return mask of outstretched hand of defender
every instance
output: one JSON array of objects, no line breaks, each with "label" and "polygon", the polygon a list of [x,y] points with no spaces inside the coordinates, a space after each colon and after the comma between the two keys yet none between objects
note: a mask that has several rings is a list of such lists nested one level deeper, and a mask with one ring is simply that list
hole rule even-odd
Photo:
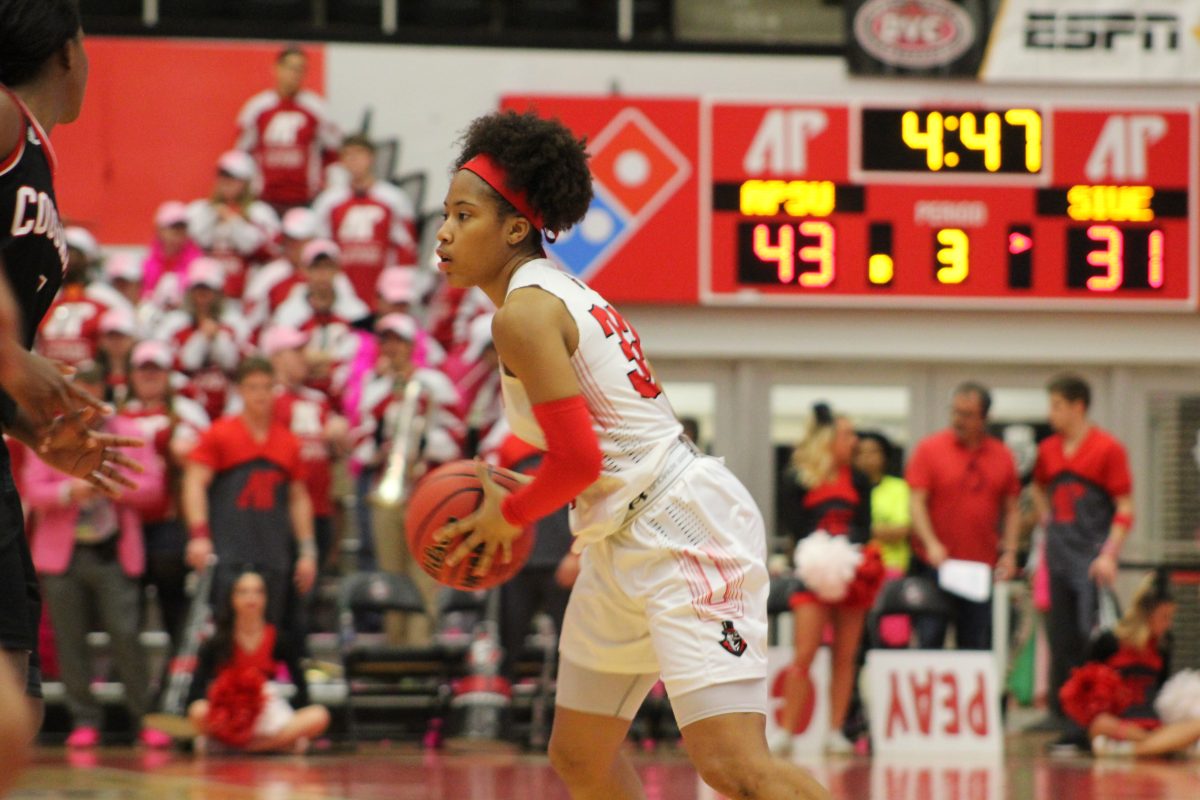
[{"label": "outstretched hand of defender", "polygon": [[36,451],[39,458],[49,465],[67,474],[85,480],[109,497],[117,498],[127,489],[135,489],[137,485],[120,468],[142,473],[145,468],[123,452],[119,448],[142,446],[142,439],[100,432],[86,427],[87,421],[98,412],[91,408],[77,410],[66,415],[55,425],[48,428]]},{"label": "outstretched hand of defender", "polygon": [[[446,563],[451,566],[466,558],[481,545],[483,550],[473,571],[473,575],[484,576],[490,571],[498,549],[503,563],[510,563],[512,556],[512,542],[525,531],[522,527],[510,525],[501,512],[501,504],[508,492],[492,480],[489,465],[478,459],[475,464],[483,491],[481,502],[474,513],[442,528],[435,535],[435,541],[444,544],[459,536],[463,537],[461,542],[447,557]],[[527,476],[519,476],[523,482],[530,480]]]}]

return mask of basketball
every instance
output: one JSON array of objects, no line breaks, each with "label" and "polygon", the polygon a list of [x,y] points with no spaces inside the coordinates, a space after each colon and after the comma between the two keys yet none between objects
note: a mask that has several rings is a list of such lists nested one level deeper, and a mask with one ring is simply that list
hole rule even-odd
[{"label": "basketball", "polygon": [[[444,543],[434,542],[434,534],[441,528],[474,512],[482,501],[483,491],[473,460],[460,460],[445,464],[429,473],[418,482],[410,499],[406,517],[406,533],[409,548],[424,571],[444,585],[464,591],[486,589],[499,585],[514,576],[523,566],[531,553],[534,537],[529,531],[513,541],[511,561],[504,563],[499,548],[487,575],[475,576],[473,571],[482,553],[479,547],[466,558],[450,567],[444,561],[462,541],[461,536]],[[517,480],[497,469],[489,467],[490,477],[500,486],[510,492],[521,486]]]}]

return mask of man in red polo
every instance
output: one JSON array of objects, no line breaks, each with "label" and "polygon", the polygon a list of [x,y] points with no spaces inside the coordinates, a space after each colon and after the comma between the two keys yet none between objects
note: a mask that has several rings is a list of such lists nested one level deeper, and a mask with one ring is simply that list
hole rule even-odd
[{"label": "man in red polo", "polygon": [[[995,569],[997,577],[1005,581],[1015,573],[1019,518],[1017,501],[1020,486],[1012,455],[1000,440],[987,434],[986,426],[991,399],[988,389],[976,382],[962,383],[953,394],[951,427],[928,437],[918,444],[907,466],[906,478],[911,488],[912,523],[917,540],[918,559],[913,570],[935,579],[934,571],[948,559],[978,562]],[[956,643],[960,649],[990,649],[992,641],[991,600],[977,602],[946,592],[945,597],[953,611]],[[949,620],[933,617],[919,617],[914,621],[920,648],[942,648]]]}]

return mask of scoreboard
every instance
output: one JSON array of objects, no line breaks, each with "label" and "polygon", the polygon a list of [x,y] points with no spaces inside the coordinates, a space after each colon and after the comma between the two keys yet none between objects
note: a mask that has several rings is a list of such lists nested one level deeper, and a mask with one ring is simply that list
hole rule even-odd
[{"label": "scoreboard", "polygon": [[1195,186],[1197,173],[1194,111],[1187,108],[1092,109],[1036,105],[741,104],[716,102],[709,108],[706,217],[708,222],[701,291],[707,302],[972,307],[1195,309],[1196,298]]},{"label": "scoreboard", "polygon": [[1196,311],[1198,296],[1197,182],[1200,178],[1200,131],[1195,104],[1081,105],[1055,101],[998,102],[992,94],[977,101],[936,102],[906,98],[766,102],[733,99],[546,96],[505,98],[502,105],[557,117],[588,140],[596,197],[585,221],[550,248],[550,255],[614,301],[673,304],[1073,310]]}]

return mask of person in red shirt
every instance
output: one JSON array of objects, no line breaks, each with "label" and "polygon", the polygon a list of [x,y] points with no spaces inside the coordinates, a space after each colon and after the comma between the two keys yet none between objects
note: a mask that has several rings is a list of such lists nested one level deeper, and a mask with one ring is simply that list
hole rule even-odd
[{"label": "person in red shirt", "polygon": [[[951,427],[923,439],[916,447],[907,465],[905,477],[909,484],[913,529],[917,538],[916,557],[910,572],[937,580],[936,571],[948,558],[987,564],[1001,581],[1015,576],[1020,521],[1018,503],[1020,485],[1013,457],[1002,441],[986,433],[992,395],[987,388],[976,382],[960,383],[952,397]],[[991,600],[975,602],[944,591],[945,599],[952,609],[956,644],[959,649],[990,649],[992,645]],[[943,648],[949,620],[921,615],[914,621],[919,645],[923,649]]]},{"label": "person in red shirt", "polygon": [[333,497],[332,463],[334,459],[346,455],[349,450],[349,426],[344,418],[333,412],[329,398],[321,392],[305,385],[308,372],[304,351],[309,336],[294,328],[278,326],[269,329],[263,334],[261,349],[276,371],[277,382],[274,409],[274,420],[292,431],[301,442],[301,458],[305,465],[306,483],[313,504],[314,526],[320,564],[328,564],[334,544],[335,518],[336,509]]},{"label": "person in red shirt", "polygon": [[[380,273],[387,267],[400,264],[416,271],[417,256],[415,211],[412,201],[402,189],[375,176],[375,145],[364,136],[357,135],[346,138],[341,151],[341,162],[349,176],[349,185],[327,188],[313,203],[313,209],[322,227],[322,235],[337,242],[342,251],[342,266],[363,302],[371,303]],[[426,271],[427,284],[434,276]]]},{"label": "person in red shirt", "polygon": [[293,46],[282,49],[275,64],[275,87],[259,93],[246,102],[238,116],[239,135],[236,147],[253,155],[262,174],[261,198],[281,214],[294,207],[308,205],[319,192],[324,167],[336,160],[342,133],[329,115],[323,99],[315,93],[301,88],[307,71],[308,58],[301,49]]},{"label": "person in red shirt", "polygon": [[218,419],[189,454],[183,481],[183,505],[189,533],[187,560],[192,569],[205,569],[211,554],[218,558],[213,588],[215,598],[227,598],[235,575],[248,566],[263,575],[269,589],[268,611],[270,622],[290,632],[298,631],[293,618],[297,605],[289,586],[289,577],[301,596],[311,589],[316,575],[317,553],[314,536],[312,503],[306,487],[300,439],[273,418],[275,374],[270,362],[256,356],[243,359],[237,370],[237,387],[243,406],[242,413]]},{"label": "person in red shirt", "polygon": [[1051,714],[1061,716],[1058,693],[1073,668],[1081,666],[1086,646],[1098,620],[1098,587],[1111,587],[1116,579],[1118,555],[1132,525],[1132,483],[1124,447],[1112,435],[1094,425],[1088,416],[1091,394],[1088,384],[1076,376],[1063,374],[1048,384],[1050,425],[1055,433],[1040,444],[1034,475],[1036,502],[1046,522],[1045,562],[1049,573],[1051,603],[1046,626],[1051,658],[1050,682]]}]

